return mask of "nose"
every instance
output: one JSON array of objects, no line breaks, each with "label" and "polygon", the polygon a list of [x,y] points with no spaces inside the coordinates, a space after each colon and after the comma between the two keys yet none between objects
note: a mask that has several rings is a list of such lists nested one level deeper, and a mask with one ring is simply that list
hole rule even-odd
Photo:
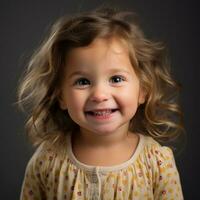
[{"label": "nose", "polygon": [[109,99],[109,95],[108,88],[107,88],[101,84],[97,85],[92,88],[92,91],[90,97],[90,101],[96,102],[100,102],[105,101]]}]

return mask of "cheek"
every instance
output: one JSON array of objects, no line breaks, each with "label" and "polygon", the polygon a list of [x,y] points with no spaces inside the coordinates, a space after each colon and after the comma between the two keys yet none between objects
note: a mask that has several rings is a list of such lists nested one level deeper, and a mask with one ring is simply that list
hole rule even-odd
[{"label": "cheek", "polygon": [[83,109],[84,104],[85,100],[85,95],[81,94],[83,93],[77,92],[71,92],[68,94],[70,98],[69,97],[68,104],[68,108],[69,110],[73,110],[74,111]]},{"label": "cheek", "polygon": [[131,113],[136,111],[137,110],[138,102],[138,98],[139,92],[138,88],[128,88],[125,90],[120,92],[118,98],[118,102],[122,108],[127,110],[127,111],[131,112]]},{"label": "cheek", "polygon": [[68,113],[73,121],[77,123],[78,123],[78,120],[80,116],[79,116],[81,112],[79,111],[83,109],[83,103],[81,99],[83,99],[78,95],[76,94],[78,93],[69,92],[68,95],[70,97],[67,102],[67,107]]}]

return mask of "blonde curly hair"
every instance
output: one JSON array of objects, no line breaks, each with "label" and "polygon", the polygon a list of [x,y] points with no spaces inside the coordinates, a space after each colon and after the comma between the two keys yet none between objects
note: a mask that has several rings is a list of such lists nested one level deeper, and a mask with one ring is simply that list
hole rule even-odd
[{"label": "blonde curly hair", "polygon": [[151,136],[157,140],[162,141],[167,141],[178,136],[183,130],[183,116],[179,104],[178,96],[180,89],[180,85],[175,82],[170,73],[170,65],[166,53],[166,46],[162,43],[148,40],[142,31],[139,27],[135,13],[108,8],[102,9],[103,8],[88,12],[82,13],[72,16],[65,16],[58,20],[52,27],[50,35],[45,40],[31,58],[22,80],[20,82],[18,93],[18,104],[23,110],[28,109],[29,117],[26,123],[26,127],[28,135],[34,146],[40,145],[43,141],[47,141],[51,144],[57,144],[57,147],[61,147],[65,142],[65,137],[68,132],[77,130],[79,127],[70,117],[67,112],[60,109],[58,98],[60,91],[61,77],[65,63],[66,56],[71,49],[88,45],[96,38],[100,38],[118,37],[128,43],[130,59],[142,86],[146,93],[146,102],[138,107],[136,114],[130,123],[130,130],[136,132]]}]

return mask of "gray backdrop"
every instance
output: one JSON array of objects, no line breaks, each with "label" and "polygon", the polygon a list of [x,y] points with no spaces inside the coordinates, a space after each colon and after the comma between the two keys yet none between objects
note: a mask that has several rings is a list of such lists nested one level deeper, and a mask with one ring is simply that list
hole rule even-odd
[{"label": "gray backdrop", "polygon": [[[88,10],[100,5],[106,1],[86,1],[70,0],[66,1],[62,0],[46,0],[41,1],[37,0],[32,1],[28,0],[22,0],[14,1],[4,0],[0,2],[0,19],[1,23],[0,36],[0,46],[1,50],[0,57],[0,80],[1,82],[0,87],[1,95],[0,102],[1,110],[0,114],[1,120],[1,136],[0,143],[2,159],[1,160],[1,186],[0,199],[19,199],[20,191],[26,165],[32,154],[33,150],[24,136],[24,131],[23,127],[25,118],[23,114],[17,111],[16,107],[12,105],[16,98],[16,86],[25,64],[30,55],[47,33],[51,24],[60,16],[66,13]],[[185,199],[200,199],[200,193],[198,187],[199,177],[199,151],[198,147],[200,138],[198,122],[199,118],[199,77],[199,32],[199,17],[197,1],[193,0],[185,0],[179,1],[170,0],[164,1],[156,0],[152,1],[142,0],[124,0],[122,1],[107,1],[114,5],[121,7],[125,9],[129,8],[134,10],[139,14],[142,27],[148,37],[158,39],[166,42],[170,52],[172,66],[174,74],[177,80],[182,83],[183,89],[181,96],[181,100],[185,115],[185,124],[188,137],[188,143],[186,149],[181,155],[176,157],[177,166],[180,173]]]}]

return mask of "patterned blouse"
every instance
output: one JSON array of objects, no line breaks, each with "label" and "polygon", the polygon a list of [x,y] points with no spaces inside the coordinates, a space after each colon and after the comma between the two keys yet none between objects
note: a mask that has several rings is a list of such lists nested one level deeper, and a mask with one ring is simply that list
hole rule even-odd
[{"label": "patterned blouse", "polygon": [[51,148],[47,148],[43,145],[40,145],[31,158],[26,168],[24,179],[21,192],[20,200],[40,200],[44,199],[51,200],[182,200],[183,196],[179,174],[175,162],[172,150],[168,147],[162,146],[150,136],[145,136],[139,133],[140,140],[134,153],[129,160],[118,165],[110,166],[95,166],[87,165],[77,160],[72,150],[71,139],[71,134],[67,134],[67,151],[64,159],[59,158],[55,152]]}]

